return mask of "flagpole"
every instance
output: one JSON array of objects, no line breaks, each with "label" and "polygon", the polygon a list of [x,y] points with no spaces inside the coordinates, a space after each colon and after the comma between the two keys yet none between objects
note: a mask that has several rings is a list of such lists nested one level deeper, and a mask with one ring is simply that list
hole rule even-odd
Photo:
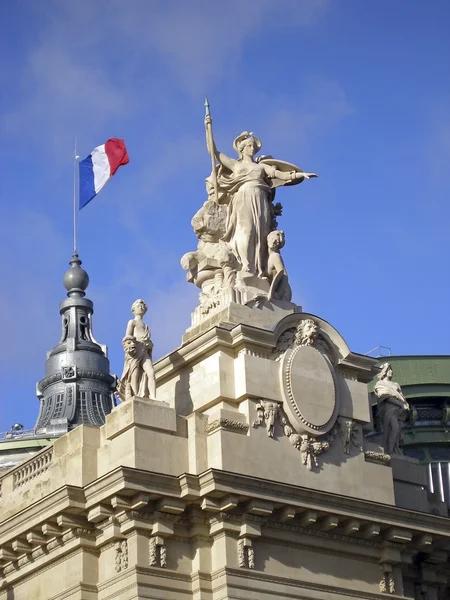
[{"label": "flagpole", "polygon": [[77,154],[77,137],[75,137],[74,147],[73,166],[73,253],[77,255],[77,192],[76,181],[77,179],[77,161],[79,157]]}]

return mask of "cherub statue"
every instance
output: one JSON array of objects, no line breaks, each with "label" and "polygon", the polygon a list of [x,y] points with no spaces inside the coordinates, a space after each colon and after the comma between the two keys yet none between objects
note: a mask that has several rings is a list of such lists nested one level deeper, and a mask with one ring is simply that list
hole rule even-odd
[{"label": "cherub statue", "polygon": [[398,383],[392,381],[393,374],[393,370],[389,362],[382,365],[380,373],[378,375],[378,381],[375,385],[374,392],[378,399],[378,411],[383,425],[384,437],[384,451],[388,454],[403,454],[400,447],[401,437],[401,423],[407,420],[408,414],[410,408],[408,403],[404,396]]},{"label": "cherub statue", "polygon": [[117,385],[117,394],[122,401],[127,400],[134,396],[150,399],[156,399],[156,385],[154,371],[152,361],[152,354],[153,344],[150,338],[150,329],[143,321],[143,317],[149,308],[147,306],[143,299],[138,299],[132,305],[131,310],[135,316],[128,322],[125,336],[122,342],[125,354],[125,359],[123,373]]},{"label": "cherub statue", "polygon": [[274,230],[267,235],[267,243],[269,252],[268,265],[268,275],[271,285],[268,297],[269,302],[273,299],[290,302],[292,298],[292,291],[288,281],[288,277],[283,260],[280,254],[280,250],[285,246],[285,239],[284,232],[280,230]]}]

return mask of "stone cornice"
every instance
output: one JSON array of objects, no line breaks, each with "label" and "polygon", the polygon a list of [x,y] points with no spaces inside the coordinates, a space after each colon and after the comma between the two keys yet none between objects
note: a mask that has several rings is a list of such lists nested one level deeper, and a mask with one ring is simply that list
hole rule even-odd
[{"label": "stone cornice", "polygon": [[180,489],[179,478],[174,476],[157,473],[126,467],[119,467],[114,470],[104,475],[88,485],[84,488],[86,499],[86,508],[88,509],[97,504],[109,499],[112,495],[121,493],[126,489],[128,497],[130,491],[141,492],[150,492],[157,495],[165,495],[180,498]]},{"label": "stone cornice", "polygon": [[312,318],[319,323],[324,333],[332,339],[337,349],[336,363],[358,374],[358,379],[367,383],[372,380],[377,368],[377,361],[370,357],[351,352],[341,335],[326,321],[317,316],[306,313],[293,313],[283,318],[273,330],[243,324],[229,325],[214,325],[203,333],[185,343],[174,351],[158,360],[154,365],[156,378],[159,384],[161,384],[180,370],[220,350],[230,353],[236,354],[242,349],[248,347],[263,356],[268,355],[275,346],[281,333],[290,327],[294,327],[298,324],[299,319]]},{"label": "stone cornice", "polygon": [[85,497],[82,489],[74,486],[65,486],[47,495],[42,499],[36,501],[26,508],[0,523],[0,538],[5,541],[12,537],[18,537],[28,531],[38,528],[47,521],[55,520],[57,516],[68,510],[73,514],[80,513],[83,511],[85,504]]},{"label": "stone cornice", "polygon": [[[421,534],[430,534],[436,548],[450,542],[450,519],[353,498],[281,483],[273,482],[247,476],[211,469],[198,476],[188,475],[176,477],[121,466],[83,489],[67,486],[58,490],[2,523],[0,533],[5,549],[9,549],[14,540],[27,539],[27,532],[42,531],[47,538],[47,551],[57,550],[59,554],[70,550],[73,543],[93,544],[94,526],[76,514],[85,514],[92,509],[97,527],[117,511],[121,521],[136,520],[179,522],[182,528],[179,532],[174,531],[168,536],[183,534],[192,517],[196,524],[204,517],[209,519],[209,525],[204,522],[205,531],[196,531],[185,538],[192,538],[199,534],[213,536],[227,534],[243,524],[254,522],[263,529],[262,536],[269,540],[290,543],[290,534],[305,536],[305,544],[320,549],[320,538],[331,546],[335,542],[344,543],[349,554],[365,553],[372,549],[382,550],[390,548],[397,553],[403,548],[419,548]],[[375,523],[381,531],[376,539],[364,539],[365,529]],[[355,535],[344,533],[354,531],[345,525],[351,520],[358,523]],[[254,512],[255,503],[267,508],[265,515]],[[158,502],[168,506],[169,512],[158,510]],[[288,522],[283,522],[287,509],[293,513]],[[73,530],[75,539],[71,535],[62,535],[69,530]],[[76,538],[77,534],[84,535],[85,542]],[[25,563],[20,570],[28,571],[29,566]],[[226,512],[236,506],[238,513]],[[224,509],[220,508],[220,498],[224,499]],[[140,527],[138,523],[131,526],[130,531]],[[189,510],[183,513],[183,502]],[[227,497],[235,498],[234,502],[227,501]],[[95,507],[104,507],[99,513]],[[15,551],[18,559],[21,552]],[[208,527],[215,529],[208,533]]]},{"label": "stone cornice", "polygon": [[380,523],[386,527],[393,526],[402,527],[419,532],[427,532],[450,539],[450,519],[443,517],[413,511],[373,502],[292,485],[270,481],[270,487],[267,487],[267,480],[211,469],[199,475],[200,488],[219,491],[225,494],[232,493],[300,507],[315,510],[325,511],[345,517],[373,521]]}]

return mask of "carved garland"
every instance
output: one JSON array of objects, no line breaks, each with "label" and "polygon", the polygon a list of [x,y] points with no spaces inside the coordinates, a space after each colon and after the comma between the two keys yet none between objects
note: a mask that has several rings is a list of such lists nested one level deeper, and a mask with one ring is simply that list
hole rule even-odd
[{"label": "carved garland", "polygon": [[257,406],[257,416],[252,425],[256,428],[267,422],[267,433],[269,437],[273,437],[275,419],[278,418],[283,428],[284,433],[294,447],[302,453],[302,462],[310,471],[315,467],[319,467],[317,456],[329,449],[330,445],[329,441],[318,441],[315,437],[305,434],[301,435],[296,432],[290,423],[280,404],[262,400]]},{"label": "carved garland", "polygon": [[240,568],[244,568],[255,569],[255,558],[253,545],[251,540],[247,538],[242,538],[238,540],[238,563]]},{"label": "carved garland", "polygon": [[165,568],[167,567],[167,550],[166,546],[162,541],[158,541],[156,537],[151,537],[149,543],[149,562],[150,566]]},{"label": "carved garland", "polygon": [[371,450],[365,451],[365,457],[366,461],[380,463],[385,465],[389,465],[391,461],[391,456],[382,452],[371,451],[369,451]]},{"label": "carved garland", "polygon": [[115,568],[116,572],[120,572],[128,568],[128,551],[127,540],[120,541],[122,542],[117,542],[116,547],[115,564]]},{"label": "carved garland", "polygon": [[380,565],[380,581],[379,588],[381,593],[395,594],[395,582],[394,575],[392,570],[392,566],[387,564]]},{"label": "carved garland", "polygon": [[217,419],[209,423],[205,426],[205,432],[208,434],[213,432],[220,428],[234,430],[242,432],[246,432],[249,426],[248,423],[232,420],[225,418],[220,418],[222,419]]}]

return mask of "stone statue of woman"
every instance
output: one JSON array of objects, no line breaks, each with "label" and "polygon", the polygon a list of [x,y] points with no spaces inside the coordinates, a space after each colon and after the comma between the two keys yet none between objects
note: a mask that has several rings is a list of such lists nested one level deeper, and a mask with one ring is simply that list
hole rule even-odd
[{"label": "stone statue of woman", "polygon": [[125,359],[123,373],[117,385],[117,394],[122,401],[127,400],[134,396],[150,399],[156,399],[156,385],[152,357],[153,344],[150,338],[150,328],[143,322],[143,318],[148,308],[144,300],[138,299],[132,305],[131,310],[135,317],[128,322],[125,336],[122,342],[125,353]]},{"label": "stone statue of woman", "polygon": [[392,366],[388,363],[384,363],[378,376],[378,381],[374,388],[374,392],[378,399],[378,408],[381,421],[382,421],[384,434],[384,451],[388,454],[403,454],[400,448],[401,432],[401,423],[405,421],[408,417],[409,405],[402,392],[398,383],[392,381],[393,373]]},{"label": "stone statue of woman", "polygon": [[[262,147],[261,141],[251,133],[244,131],[234,141],[233,146],[239,156],[236,160],[217,150],[211,136],[207,136],[208,151],[220,164],[217,174],[217,201],[228,206],[226,230],[222,239],[227,242],[241,264],[241,276],[250,275],[266,278],[268,257],[267,236],[273,228],[272,202],[274,190],[277,186],[298,183],[317,176],[313,173],[305,173],[293,165],[266,158],[255,162],[254,156]],[[204,119],[207,132],[211,125],[211,117],[208,113]]]}]

